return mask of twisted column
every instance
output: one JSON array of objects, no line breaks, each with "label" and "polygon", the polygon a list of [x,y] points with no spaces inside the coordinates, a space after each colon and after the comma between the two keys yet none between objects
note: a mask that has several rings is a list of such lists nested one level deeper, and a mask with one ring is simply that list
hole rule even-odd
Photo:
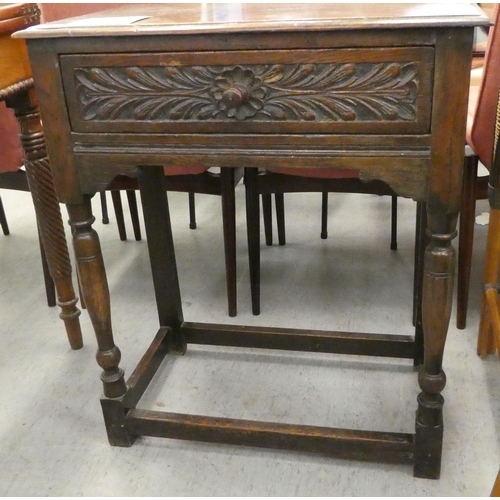
[{"label": "twisted column", "polygon": [[24,153],[24,163],[35,209],[40,234],[47,258],[48,267],[56,288],[57,298],[57,303],[61,308],[60,318],[64,321],[71,349],[80,349],[83,345],[79,319],[80,311],[76,306],[78,300],[75,295],[72,280],[72,271],[66,239],[58,200],[55,193],[51,169],[47,154],[44,135],[37,103],[33,89],[26,85],[18,85],[14,93],[5,99],[7,106],[13,109],[21,129],[20,137]]}]

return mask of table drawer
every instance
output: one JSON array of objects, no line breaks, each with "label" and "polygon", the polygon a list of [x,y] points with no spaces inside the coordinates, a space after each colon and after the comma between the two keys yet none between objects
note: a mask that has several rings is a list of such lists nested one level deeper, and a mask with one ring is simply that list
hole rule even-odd
[{"label": "table drawer", "polygon": [[280,51],[257,51],[96,55],[62,55],[60,59],[72,130],[76,132],[192,133],[321,134],[335,133],[378,134],[422,134],[429,133],[434,65],[434,49],[430,47],[302,50]]}]

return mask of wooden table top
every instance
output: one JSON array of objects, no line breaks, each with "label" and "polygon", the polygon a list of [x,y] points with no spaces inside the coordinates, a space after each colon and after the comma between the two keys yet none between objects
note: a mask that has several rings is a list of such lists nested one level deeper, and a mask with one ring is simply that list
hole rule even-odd
[{"label": "wooden table top", "polygon": [[[331,30],[348,29],[452,26],[469,26],[488,25],[492,23],[480,8],[472,4],[371,4],[292,4],[286,3],[278,4],[204,3],[202,4],[131,4],[61,22],[47,23],[16,34],[15,37],[28,38],[43,38],[77,36],[181,34],[270,31]],[[146,18],[131,23],[126,21],[126,16],[143,16]],[[104,24],[103,18],[107,18],[107,25]]]}]

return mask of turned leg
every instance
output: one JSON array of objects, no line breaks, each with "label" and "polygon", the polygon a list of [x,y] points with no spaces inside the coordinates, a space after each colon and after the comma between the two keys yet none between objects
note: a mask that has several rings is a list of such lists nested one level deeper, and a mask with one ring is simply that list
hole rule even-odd
[{"label": "turned leg", "polygon": [[125,429],[123,424],[126,411],[121,404],[121,399],[126,393],[126,387],[123,370],[119,367],[121,356],[120,351],[114,343],[111,325],[109,292],[101,250],[98,236],[91,226],[95,219],[92,214],[90,197],[86,197],[82,204],[72,205],[67,206],[72,229],[74,249],[79,272],[81,287],[96,336],[98,347],[96,358],[99,365],[103,370],[101,376],[104,392],[104,396],[101,401],[109,440],[110,444],[117,446],[132,446],[134,439]]},{"label": "turned leg", "polygon": [[422,391],[418,397],[418,406],[416,418],[415,453],[414,476],[437,479],[440,473],[443,431],[443,409],[444,399],[441,394],[446,384],[446,378],[442,366],[443,353],[451,312],[454,275],[455,255],[451,242],[455,236],[456,216],[438,216],[428,209],[428,223],[430,242],[425,251],[424,263],[423,296],[424,363],[419,375],[419,384]]},{"label": "turned leg", "polygon": [[75,306],[78,300],[75,295],[72,280],[72,271],[59,204],[55,193],[50,165],[47,155],[44,136],[37,103],[33,90],[28,90],[6,100],[7,106],[13,108],[21,130],[20,137],[24,152],[24,163],[37,217],[38,225],[42,241],[46,254],[48,266],[57,291],[58,304],[61,308],[60,318],[64,321],[71,348],[78,349],[83,346],[82,336],[79,322],[80,310]]}]

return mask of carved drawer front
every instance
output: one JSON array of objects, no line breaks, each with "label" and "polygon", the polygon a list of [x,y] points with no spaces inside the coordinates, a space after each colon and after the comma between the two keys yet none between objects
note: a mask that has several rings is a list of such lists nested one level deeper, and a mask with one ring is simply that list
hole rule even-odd
[{"label": "carved drawer front", "polygon": [[183,53],[161,53],[106,55],[61,55],[61,65],[73,132],[191,133],[249,133],[268,134],[335,133],[424,134],[429,132],[434,58],[434,49],[430,47],[409,48],[314,50]]}]

